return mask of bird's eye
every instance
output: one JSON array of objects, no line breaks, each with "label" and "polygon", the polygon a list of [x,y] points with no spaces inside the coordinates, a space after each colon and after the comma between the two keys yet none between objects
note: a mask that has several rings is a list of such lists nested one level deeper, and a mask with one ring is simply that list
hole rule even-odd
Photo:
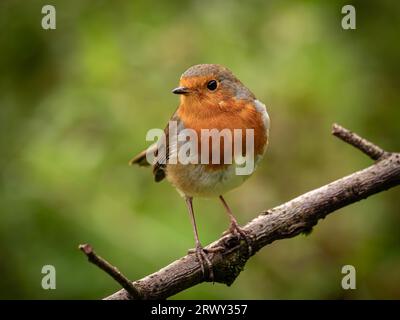
[{"label": "bird's eye", "polygon": [[212,80],[207,83],[207,87],[210,91],[214,91],[217,87],[217,85],[218,85],[216,80]]}]

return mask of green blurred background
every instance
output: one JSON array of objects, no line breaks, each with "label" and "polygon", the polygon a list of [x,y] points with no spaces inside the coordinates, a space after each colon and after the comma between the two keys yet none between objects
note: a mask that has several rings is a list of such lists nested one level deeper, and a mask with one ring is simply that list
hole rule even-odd
[{"label": "green blurred background", "polygon": [[[150,170],[128,167],[128,159],[147,146],[145,135],[149,128],[163,128],[179,101],[171,92],[185,68],[198,63],[219,63],[228,67],[267,105],[272,122],[269,152],[255,175],[239,189],[225,196],[242,224],[249,221],[261,210],[275,206],[305,192],[372,164],[366,156],[330,135],[331,123],[337,122],[357,132],[388,150],[400,150],[399,37],[399,3],[394,1],[351,1],[357,11],[357,29],[345,31],[341,27],[343,1],[164,1],[51,1],[57,11],[57,29],[45,31],[41,27],[43,1],[2,1],[0,5],[0,204],[0,298],[98,299],[120,289],[107,275],[89,263],[77,248],[78,244],[88,242],[101,255],[116,265],[131,279],[138,279],[157,270],[183,255],[194,243],[190,221],[183,201],[168,183],[155,184]],[[268,299],[291,298],[400,298],[400,193],[398,187],[345,208],[321,221],[311,235],[273,243],[251,259],[232,287],[206,283],[182,292],[173,298]],[[202,242],[206,244],[217,238],[228,225],[228,220],[218,200],[194,199]],[[341,267],[347,264],[355,265],[357,272],[357,289],[346,291],[341,288]],[[57,273],[57,290],[43,290],[41,268],[47,264],[55,265]]]}]

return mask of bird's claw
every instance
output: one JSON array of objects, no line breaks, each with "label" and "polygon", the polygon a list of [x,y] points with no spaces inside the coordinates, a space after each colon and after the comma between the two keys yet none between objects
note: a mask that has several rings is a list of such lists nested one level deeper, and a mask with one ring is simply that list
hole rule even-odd
[{"label": "bird's claw", "polygon": [[240,227],[237,223],[232,222],[228,230],[226,230],[223,234],[223,236],[230,234],[235,235],[240,239],[240,237],[244,239],[247,245],[248,249],[248,255],[251,256],[253,251],[251,243],[252,243],[251,234],[250,236],[249,232]]},{"label": "bird's claw", "polygon": [[209,253],[216,253],[224,250],[224,247],[204,248],[200,245],[197,245],[196,248],[190,249],[188,251],[189,254],[196,254],[197,260],[199,261],[202,273],[205,278],[206,276],[206,267],[208,271],[208,277],[211,282],[214,282],[214,276],[213,267],[211,262],[207,255]]}]

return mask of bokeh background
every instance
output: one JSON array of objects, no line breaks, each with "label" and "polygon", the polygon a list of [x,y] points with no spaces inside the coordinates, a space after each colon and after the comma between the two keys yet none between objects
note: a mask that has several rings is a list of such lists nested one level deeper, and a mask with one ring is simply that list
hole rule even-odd
[{"label": "bokeh background", "polygon": [[[201,63],[220,63],[230,68],[268,107],[272,123],[269,152],[254,176],[241,187],[225,196],[242,224],[264,210],[371,164],[366,156],[330,135],[331,123],[337,122],[361,134],[388,150],[400,150],[399,35],[399,3],[392,1],[351,1],[357,11],[357,29],[345,31],[341,27],[343,1],[164,1],[51,1],[57,11],[57,29],[45,31],[41,27],[43,1],[1,0],[0,6],[0,299],[98,299],[120,289],[107,275],[89,263],[77,248],[80,243],[90,242],[97,252],[117,266],[131,279],[138,279],[157,270],[183,255],[193,244],[193,234],[184,202],[168,183],[155,184],[150,170],[128,167],[128,160],[147,146],[145,135],[149,128],[163,128],[179,101],[170,91],[177,85],[180,74],[191,65]],[[273,243],[250,260],[244,271],[232,286],[202,284],[176,295],[173,299],[203,298],[240,299],[316,298],[321,299],[400,298],[400,191],[396,188],[345,208],[321,221],[311,234]],[[228,225],[228,220],[218,200],[195,199],[201,241],[206,244],[217,238]],[[341,267],[347,264],[355,265],[357,272],[357,289],[346,291],[341,288]],[[55,265],[57,273],[57,290],[43,290],[41,268],[47,264]]]}]

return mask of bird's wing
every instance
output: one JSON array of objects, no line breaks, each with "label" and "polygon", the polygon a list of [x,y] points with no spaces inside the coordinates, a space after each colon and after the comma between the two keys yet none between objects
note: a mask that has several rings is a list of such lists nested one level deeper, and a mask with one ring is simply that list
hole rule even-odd
[{"label": "bird's wing", "polygon": [[[177,125],[177,135],[182,130],[183,126],[182,122],[178,116],[176,112],[175,112],[164,130],[165,137],[163,139],[159,139],[158,142],[152,145],[148,148],[140,153],[130,160],[129,164],[132,165],[136,164],[140,166],[146,166],[153,165],[153,173],[155,181],[158,182],[164,179],[166,174],[166,165],[172,153],[177,148],[176,143],[177,140],[174,136],[170,145],[170,135],[169,124],[171,121],[175,121]],[[146,156],[147,153],[156,155],[153,163],[149,163]],[[175,134],[172,131],[171,134]]]},{"label": "bird's wing", "polygon": [[[166,174],[166,165],[169,159],[170,159],[170,155],[177,151],[177,137],[170,137],[173,139],[169,139],[171,134],[175,135],[179,133],[183,128],[183,124],[176,112],[175,112],[164,130],[165,138],[158,141],[157,148],[156,157],[153,166],[153,173],[155,181],[158,182],[164,179]],[[170,132],[170,122],[176,122],[176,132]]]}]

